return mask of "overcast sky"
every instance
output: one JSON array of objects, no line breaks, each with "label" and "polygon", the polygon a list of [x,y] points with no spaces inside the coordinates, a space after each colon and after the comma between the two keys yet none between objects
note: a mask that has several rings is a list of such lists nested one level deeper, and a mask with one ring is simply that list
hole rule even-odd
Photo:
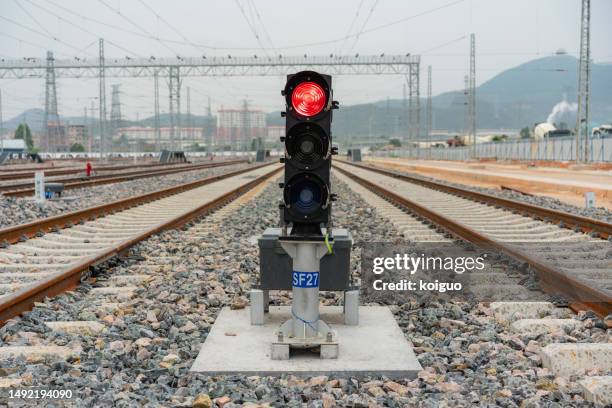
[{"label": "overcast sky", "polygon": [[[502,71],[535,58],[549,55],[562,48],[572,55],[579,55],[580,0],[311,0],[305,1],[249,0],[0,0],[0,58],[44,57],[46,50],[55,51],[56,58],[97,57],[97,37],[106,38],[106,57],[145,56],[171,57],[175,56],[281,54],[285,55],[374,54],[422,54],[422,94],[425,90],[427,64],[433,67],[433,94],[462,88],[469,63],[469,33],[475,33],[477,46],[477,84],[482,83]],[[266,110],[282,109],[283,101],[279,93],[285,79],[277,77],[232,78],[184,78],[183,96],[188,85],[191,89],[191,111],[203,115],[209,96],[214,110],[222,107],[238,107],[246,97],[253,106]],[[334,96],[343,104],[353,104],[391,98],[401,98],[403,78],[396,76],[334,77]],[[44,106],[44,79],[14,80],[0,79],[4,120],[8,119],[28,108]],[[110,84],[121,83],[123,115],[131,119],[149,117],[153,111],[153,79],[107,78],[107,105],[110,113]],[[597,62],[612,62],[612,0],[592,0],[592,57]],[[57,79],[60,115],[80,115],[98,93],[97,79]],[[167,86],[160,86],[161,112],[168,111]],[[321,42],[325,44],[302,46]],[[183,112],[187,102],[183,99]]]}]

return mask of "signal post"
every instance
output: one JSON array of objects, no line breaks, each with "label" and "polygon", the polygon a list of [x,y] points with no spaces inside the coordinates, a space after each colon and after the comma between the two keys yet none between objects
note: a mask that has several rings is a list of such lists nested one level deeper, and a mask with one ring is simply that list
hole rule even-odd
[{"label": "signal post", "polygon": [[[337,197],[332,192],[330,179],[332,158],[337,152],[332,143],[331,125],[333,112],[338,106],[333,97],[331,76],[309,71],[289,75],[282,93],[286,102],[286,130],[284,138],[285,151],[281,161],[284,165],[284,178],[280,185],[282,197],[279,203],[280,227],[266,229],[258,240],[260,269],[259,282],[250,290],[250,308],[237,310],[225,306],[215,321],[190,371],[219,375],[238,373],[249,375],[279,375],[285,373],[309,375],[384,375],[388,377],[414,377],[422,368],[389,309],[384,306],[359,306],[359,288],[351,277],[350,258],[352,239],[350,231],[332,224],[332,206]],[[343,306],[319,306],[319,291],[343,292]],[[292,295],[291,305],[272,306],[269,300],[269,291],[290,291]]]}]

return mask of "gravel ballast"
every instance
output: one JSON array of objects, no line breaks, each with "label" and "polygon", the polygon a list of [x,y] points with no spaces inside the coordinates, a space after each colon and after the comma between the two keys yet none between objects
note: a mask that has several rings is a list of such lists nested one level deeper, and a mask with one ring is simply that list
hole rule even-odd
[{"label": "gravel ballast", "polygon": [[[537,195],[528,195],[515,191],[480,187],[464,184],[450,182],[442,179],[425,176],[421,174],[412,173],[408,171],[400,171],[396,169],[392,170],[409,176],[450,186],[469,190],[481,193],[488,194],[503,198],[511,199],[522,202],[586,217],[612,223],[612,212],[604,207],[587,208],[575,206],[561,201],[555,198]],[[378,163],[377,167],[386,168]]]},{"label": "gravel ballast", "polygon": [[65,199],[55,200],[48,200],[40,205],[31,198],[20,198],[0,196],[0,228],[29,222],[39,218],[43,218],[102,204],[129,197],[150,192],[207,177],[244,168],[247,164],[237,164],[168,175],[77,189],[66,190],[63,195]]},{"label": "gravel ballast", "polygon": [[[222,306],[244,307],[248,303],[247,294],[258,273],[258,250],[255,237],[267,227],[277,225],[279,189],[273,182],[260,196],[213,224],[204,219],[193,228],[166,232],[137,245],[127,257],[109,262],[98,270],[96,277],[72,292],[50,300],[0,329],[1,346],[45,344],[65,345],[79,352],[79,358],[64,362],[31,363],[18,359],[0,360],[1,376],[22,380],[22,384],[57,388],[66,387],[76,390],[75,405],[91,407],[171,406],[176,407],[247,406],[334,407],[408,406],[431,407],[449,406],[556,407],[588,407],[574,378],[555,377],[540,366],[537,349],[551,342],[608,342],[612,339],[595,316],[587,313],[576,317],[584,323],[584,329],[533,337],[509,334],[506,327],[495,321],[489,308],[476,305],[420,299],[390,307],[424,368],[415,379],[309,377],[207,376],[188,372]],[[353,274],[359,275],[359,249],[371,242],[391,241],[400,243],[404,239],[396,229],[343,184],[333,181],[339,197],[334,209],[335,226],[348,228],[354,233]],[[132,298],[98,299],[87,293],[92,287],[111,286],[108,280],[119,274],[149,274]],[[107,330],[94,335],[51,333],[43,321],[92,320],[103,322]],[[322,304],[339,304],[339,295],[322,296]],[[272,297],[276,304],[289,302],[287,293]],[[120,302],[115,311],[101,302]]]}]

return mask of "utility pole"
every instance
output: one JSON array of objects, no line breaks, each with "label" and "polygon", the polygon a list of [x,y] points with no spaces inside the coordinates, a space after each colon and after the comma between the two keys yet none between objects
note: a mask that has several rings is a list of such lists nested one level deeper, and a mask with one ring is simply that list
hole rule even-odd
[{"label": "utility pole", "polygon": [[[578,99],[578,105],[576,131],[576,162],[582,161],[589,162],[589,146],[590,140],[589,129],[590,111],[589,113],[590,95],[590,0],[582,0],[580,49],[579,72]],[[583,142],[583,149],[580,148]]]},{"label": "utility pole", "polygon": [[390,99],[388,95],[386,99],[385,114],[385,132],[388,138],[392,137],[391,136],[392,130],[390,116],[391,118],[390,111]]},{"label": "utility pole", "polygon": [[181,124],[181,81],[179,67],[176,67],[175,70],[176,78],[175,82],[176,88],[176,94],[177,116],[177,121],[178,137],[179,141],[178,150],[183,150],[183,145],[182,147],[183,140]]},{"label": "utility pole", "polygon": [[[211,121],[212,119],[211,100],[209,96],[208,99],[207,114],[206,125],[206,129],[208,134],[207,151],[211,155],[213,151],[213,142],[214,144],[213,136],[214,138],[213,131],[213,127]],[[216,125],[214,128],[216,133]]]},{"label": "utility pole", "polygon": [[0,90],[0,140],[3,140],[4,134],[4,128],[2,110],[2,97],[1,88]]},{"label": "utility pole", "polygon": [[469,102],[470,124],[470,131],[472,143],[471,153],[472,159],[476,158],[476,88],[476,82],[475,75],[476,71],[475,64],[475,35],[473,32],[470,36],[470,66],[469,89]]},{"label": "utility pole", "polygon": [[192,126],[191,109],[190,92],[190,88],[188,85],[186,88],[187,104],[186,105],[187,117],[187,136],[189,140],[193,140]]},{"label": "utility pole", "polygon": [[401,132],[402,138],[401,143],[403,148],[405,149],[406,144],[405,135],[409,132],[408,119],[407,111],[408,113],[407,93],[406,84],[404,81],[403,85],[402,94],[403,99],[402,100],[402,125]]},{"label": "utility pole", "polygon": [[250,124],[249,107],[249,103],[246,98],[243,102],[243,107],[242,111],[243,117],[243,140],[241,144],[245,152],[249,149],[248,143],[250,136]]},{"label": "utility pole", "polygon": [[[416,156],[418,159],[419,153],[419,149],[418,140],[420,132],[420,62],[415,64],[411,64],[409,68],[408,85],[408,95],[409,93],[408,102],[410,135],[411,145],[413,141],[417,142],[416,147]],[[412,145],[410,149],[412,152]]]},{"label": "utility pole", "polygon": [[52,51],[47,52],[46,68],[45,95],[44,132],[42,147],[44,151],[50,152],[54,148],[59,147],[61,133],[61,129],[58,112],[57,101],[56,84],[54,64],[54,57]]},{"label": "utility pole", "polygon": [[111,106],[110,121],[111,126],[110,133],[112,138],[118,128],[121,127],[122,116],[121,113],[120,90],[120,84],[111,84],[112,90]]},{"label": "utility pole", "polygon": [[[181,83],[179,67],[175,66],[169,66],[169,101],[170,123],[171,130],[170,137],[171,150],[177,150],[175,142],[176,140],[177,132],[176,128],[178,128],[178,137],[180,142],[181,137],[180,122],[180,93]],[[175,104],[177,112],[175,117]]]},{"label": "utility pole", "polygon": [[175,151],[175,129],[174,106],[174,84],[173,67],[169,67],[169,83],[168,81],[169,88],[169,108],[170,130],[170,150]]},{"label": "utility pole", "polygon": [[90,145],[93,145],[94,141],[94,136],[95,116],[95,108],[94,99],[92,98],[90,106],[90,111],[91,117],[89,125],[90,135]]},{"label": "utility pole", "polygon": [[466,137],[469,137],[470,133],[470,99],[469,92],[470,94],[469,81],[469,75],[464,75],[464,101],[463,103],[464,107],[464,111],[463,132]]},{"label": "utility pole", "polygon": [[428,152],[428,158],[431,159],[432,140],[432,69],[431,64],[428,68],[427,96],[427,110],[426,114],[427,118],[426,117],[427,122],[426,127],[427,125],[427,140],[429,145]]},{"label": "utility pole", "polygon": [[84,128],[84,132],[87,136],[87,146],[88,156],[91,155],[91,138],[92,136],[90,132],[89,125],[87,110],[87,109],[86,105],[83,109],[84,116],[83,124]]},{"label": "utility pole", "polygon": [[106,111],[105,75],[105,68],[104,45],[104,39],[100,37],[99,42],[99,119],[100,141],[100,159],[106,156],[106,137],[105,133]]},{"label": "utility pole", "polygon": [[154,75],[154,119],[155,133],[156,149],[158,152],[161,151],[160,118],[159,113],[159,83],[158,72],[159,71],[155,70]]}]

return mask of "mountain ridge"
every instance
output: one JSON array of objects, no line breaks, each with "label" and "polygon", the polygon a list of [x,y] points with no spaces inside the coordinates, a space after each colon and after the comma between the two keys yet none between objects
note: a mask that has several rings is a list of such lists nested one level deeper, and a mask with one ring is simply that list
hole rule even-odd
[{"label": "mountain ridge", "polygon": [[[564,55],[555,55],[532,60],[504,71],[478,86],[476,91],[478,127],[487,129],[510,128],[520,128],[544,121],[555,105],[564,99],[571,102],[576,101],[578,61],[575,57]],[[392,137],[403,132],[406,127],[404,100],[391,99],[342,107],[334,113],[334,134],[340,138],[349,137]],[[612,96],[609,91],[612,87],[612,63],[592,64],[591,101],[591,117],[594,124],[612,122]],[[460,131],[464,128],[464,90],[455,90],[436,95],[432,98],[433,128]],[[23,120],[24,116],[34,131],[41,131],[44,111],[35,107],[5,122],[4,129],[15,129]],[[267,113],[268,125],[283,125],[284,121],[278,112]],[[192,123],[196,126],[210,126],[210,120],[205,116],[192,115]],[[137,121],[125,121],[126,125],[153,125],[153,116]],[[83,117],[61,117],[68,123],[83,124]],[[426,100],[421,97],[421,124],[425,123],[425,113]],[[163,127],[169,124],[169,114],[162,114],[159,119]],[[187,123],[187,115],[181,114],[181,123]]]}]

